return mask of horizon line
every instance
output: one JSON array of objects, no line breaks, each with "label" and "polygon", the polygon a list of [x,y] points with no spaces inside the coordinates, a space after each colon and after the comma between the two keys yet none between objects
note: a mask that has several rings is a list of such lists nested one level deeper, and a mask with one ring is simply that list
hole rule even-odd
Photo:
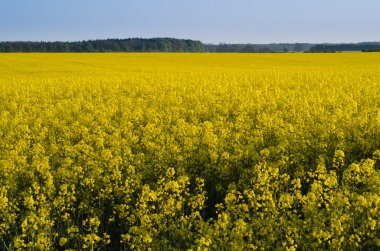
[{"label": "horizon line", "polygon": [[30,42],[37,43],[42,42],[51,43],[58,42],[67,43],[82,42],[102,40],[116,40],[139,39],[144,39],[148,40],[151,39],[168,39],[187,40],[198,41],[206,45],[224,45],[222,44],[231,45],[236,45],[249,44],[256,45],[279,44],[349,44],[372,43],[380,43],[380,40],[364,41],[360,41],[352,42],[354,41],[326,42],[328,41],[322,42],[288,42],[290,41],[282,42],[205,42],[201,40],[197,39],[185,38],[180,38],[163,36],[164,37],[138,37],[116,38],[93,38],[78,40],[0,40],[0,43],[15,42]]}]

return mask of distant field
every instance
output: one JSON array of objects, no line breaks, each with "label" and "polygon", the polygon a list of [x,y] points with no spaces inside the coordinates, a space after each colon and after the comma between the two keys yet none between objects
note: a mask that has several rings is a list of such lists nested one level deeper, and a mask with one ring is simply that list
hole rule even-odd
[{"label": "distant field", "polygon": [[380,53],[301,54],[296,53],[272,54],[103,53],[93,54],[13,53],[0,55],[0,250],[28,249],[33,250],[69,249],[80,250],[208,250],[378,250],[380,243]]}]

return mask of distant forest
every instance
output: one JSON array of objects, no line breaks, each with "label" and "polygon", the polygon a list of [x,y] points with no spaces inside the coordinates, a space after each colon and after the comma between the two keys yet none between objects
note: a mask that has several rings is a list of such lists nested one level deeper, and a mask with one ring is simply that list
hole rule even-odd
[{"label": "distant forest", "polygon": [[380,51],[380,43],[378,42],[364,42],[362,43],[357,43],[337,44],[322,44],[316,45],[310,48],[309,51],[312,52],[330,52],[351,51],[358,51],[367,52]]},{"label": "distant forest", "polygon": [[333,52],[354,51],[371,52],[376,51],[380,51],[380,42],[364,42],[362,43],[352,43],[330,44],[322,44],[300,43],[283,43],[261,44],[217,44],[219,45],[209,44],[205,45],[206,51],[211,52],[235,52],[242,53],[246,52],[251,53],[257,53],[280,52]]},{"label": "distant forest", "polygon": [[367,52],[380,51],[380,42],[347,43],[335,44],[288,43],[254,44],[228,44],[224,43],[216,44],[205,44],[199,41],[186,39],[164,38],[153,38],[149,39],[137,38],[129,38],[127,39],[113,39],[93,40],[70,42],[23,42],[19,41],[11,42],[0,42],[0,52],[216,52],[257,53],[280,52],[329,52],[358,51]]},{"label": "distant forest", "polygon": [[218,44],[205,44],[206,51],[211,52],[232,52],[245,53],[243,52],[250,53],[258,53],[279,52],[302,52],[307,51],[314,46],[313,44],[303,43],[283,43],[261,44],[231,44],[222,43]]},{"label": "distant forest", "polygon": [[206,50],[203,43],[199,41],[169,38],[153,38],[149,39],[135,38],[130,38],[128,39],[115,39],[93,40],[70,42],[0,42],[0,52],[202,52]]}]

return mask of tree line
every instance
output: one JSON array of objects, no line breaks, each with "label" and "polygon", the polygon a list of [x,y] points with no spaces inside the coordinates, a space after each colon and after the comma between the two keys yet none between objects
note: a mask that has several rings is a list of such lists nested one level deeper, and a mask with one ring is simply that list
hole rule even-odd
[{"label": "tree line", "polygon": [[259,44],[231,44],[221,43],[219,44],[206,44],[206,50],[209,52],[225,52],[248,53],[258,53],[279,52],[301,52],[308,51],[314,45],[307,43],[281,43]]},{"label": "tree line", "polygon": [[200,41],[186,39],[164,38],[152,38],[148,39],[138,38],[130,38],[126,39],[104,39],[68,42],[48,42],[44,41],[36,42],[28,41],[0,42],[0,53],[3,52],[212,52],[221,53],[225,52],[248,53],[291,52],[329,52],[352,51],[373,52],[380,51],[380,42],[347,43],[335,44],[288,43],[248,44],[229,44],[225,43],[213,44],[205,44]]},{"label": "tree line", "polygon": [[366,42],[362,43],[351,43],[331,44],[319,44],[314,46],[309,49],[309,52],[331,52],[352,51],[356,51],[369,52],[380,51],[380,43],[378,42]]},{"label": "tree line", "polygon": [[127,39],[113,39],[93,40],[70,42],[43,42],[45,41],[37,42],[25,41],[7,42],[0,42],[0,52],[201,52],[206,51],[203,42],[185,39],[163,38],[153,38],[149,39],[137,38],[129,38]]},{"label": "tree line", "polygon": [[322,44],[300,43],[281,43],[259,44],[227,44],[223,43],[217,44],[205,44],[206,51],[211,52],[225,52],[248,53],[257,53],[280,52],[331,52],[352,51],[373,52],[380,51],[380,42],[365,42],[361,43],[352,43],[330,44]]}]

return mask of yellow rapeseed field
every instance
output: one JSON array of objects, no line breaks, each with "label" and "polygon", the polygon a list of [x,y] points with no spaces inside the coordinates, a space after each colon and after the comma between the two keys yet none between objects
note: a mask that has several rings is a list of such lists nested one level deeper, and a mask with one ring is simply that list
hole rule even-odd
[{"label": "yellow rapeseed field", "polygon": [[47,53],[0,53],[0,250],[291,250],[379,250],[380,243],[380,53],[299,54],[295,53],[251,54],[104,53],[53,54]]}]

